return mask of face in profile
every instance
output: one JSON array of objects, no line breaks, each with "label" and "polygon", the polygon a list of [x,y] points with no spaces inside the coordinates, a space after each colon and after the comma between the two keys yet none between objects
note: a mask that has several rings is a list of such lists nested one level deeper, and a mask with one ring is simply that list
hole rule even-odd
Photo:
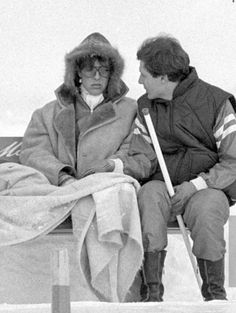
[{"label": "face in profile", "polygon": [[140,61],[139,71],[140,71],[139,83],[142,84],[145,89],[147,93],[147,97],[150,99],[162,98],[164,96],[165,86],[163,76],[161,76],[153,77],[146,69],[143,61]]},{"label": "face in profile", "polygon": [[89,62],[84,63],[83,66],[79,72],[79,75],[81,79],[81,83],[83,86],[88,92],[90,94],[94,96],[98,96],[104,92],[107,86],[110,74],[110,70],[108,62],[104,62],[100,61],[97,59],[94,60]]}]

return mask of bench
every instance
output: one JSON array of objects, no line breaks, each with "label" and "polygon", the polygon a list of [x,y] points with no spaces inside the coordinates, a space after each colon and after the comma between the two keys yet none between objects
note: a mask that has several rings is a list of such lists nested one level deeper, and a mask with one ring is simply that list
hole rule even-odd
[{"label": "bench", "polygon": [[[227,252],[226,255],[226,285],[230,287],[236,287],[236,270],[235,266],[236,262],[236,240],[234,239],[235,235],[236,223],[236,205],[232,205],[230,212],[230,217],[225,227],[225,235]],[[22,141],[22,137],[0,137],[0,164],[6,162],[12,162],[19,163],[19,157],[20,149]],[[69,217],[55,229],[49,234],[72,234],[72,224],[71,217]],[[177,222],[173,222],[168,224],[168,233],[173,234],[180,233],[180,231]]]}]

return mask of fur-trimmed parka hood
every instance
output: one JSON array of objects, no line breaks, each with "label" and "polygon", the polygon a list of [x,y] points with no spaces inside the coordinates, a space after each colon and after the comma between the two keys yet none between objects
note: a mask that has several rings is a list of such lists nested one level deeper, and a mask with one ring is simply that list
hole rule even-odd
[{"label": "fur-trimmed parka hood", "polygon": [[113,71],[109,79],[107,90],[107,96],[109,99],[113,99],[120,95],[122,91],[121,89],[124,89],[124,84],[121,80],[124,68],[124,61],[117,49],[113,47],[107,39],[101,34],[96,32],[91,34],[87,37],[75,48],[65,56],[65,73],[64,80],[63,93],[68,95],[74,97],[78,91],[75,84],[76,66],[76,62],[82,57],[89,55],[96,55],[103,56],[110,59],[113,67]]}]

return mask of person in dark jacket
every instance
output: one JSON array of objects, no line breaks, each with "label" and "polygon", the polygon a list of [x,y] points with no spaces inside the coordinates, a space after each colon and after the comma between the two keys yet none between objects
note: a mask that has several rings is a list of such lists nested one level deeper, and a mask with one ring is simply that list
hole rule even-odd
[{"label": "person in dark jacket", "polygon": [[[233,96],[227,92],[202,80],[198,76],[195,68],[190,65],[189,57],[176,38],[166,35],[162,35],[145,41],[137,53],[137,57],[140,62],[140,75],[139,82],[146,89],[146,93],[138,101],[138,115],[130,148],[128,155],[122,158],[125,173],[134,177],[143,183],[138,195],[143,235],[143,242],[145,254],[144,263],[144,270],[148,292],[142,295],[143,301],[163,301],[164,287],[162,281],[162,273],[166,254],[168,221],[175,219],[177,215],[182,215],[185,223],[190,230],[193,241],[193,252],[196,257],[202,279],[202,294],[205,300],[226,299],[226,292],[224,286],[224,257],[225,251],[224,226],[229,216],[229,204],[236,196],[236,133],[235,100]],[[175,192],[174,196],[170,198],[157,160],[142,112],[142,108],[148,108],[159,141]]]},{"label": "person in dark jacket", "polygon": [[21,163],[34,168],[43,173],[53,185],[63,186],[83,177],[98,172],[118,172],[123,173],[123,166],[119,157],[127,152],[132,134],[132,129],[137,109],[136,101],[126,96],[128,88],[121,78],[124,68],[124,61],[118,50],[112,46],[108,40],[100,33],[92,33],[70,52],[65,57],[65,70],[64,83],[55,91],[56,99],[40,108],[34,112],[24,135],[20,156]]}]

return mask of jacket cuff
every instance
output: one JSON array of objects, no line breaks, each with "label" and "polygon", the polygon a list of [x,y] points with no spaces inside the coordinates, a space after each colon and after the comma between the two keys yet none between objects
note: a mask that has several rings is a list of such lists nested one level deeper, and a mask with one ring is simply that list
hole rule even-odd
[{"label": "jacket cuff", "polygon": [[66,181],[72,178],[76,178],[73,175],[73,174],[72,170],[68,167],[65,167],[59,172],[58,177],[58,186],[59,186],[63,185]]},{"label": "jacket cuff", "polygon": [[208,187],[204,179],[200,176],[198,176],[198,177],[192,180],[189,181],[192,182],[198,191],[204,189],[208,188]]},{"label": "jacket cuff", "polygon": [[114,161],[115,165],[115,167],[113,171],[113,172],[122,173],[123,175],[124,171],[123,170],[124,166],[122,160],[117,158],[118,159],[112,159],[110,160]]}]

